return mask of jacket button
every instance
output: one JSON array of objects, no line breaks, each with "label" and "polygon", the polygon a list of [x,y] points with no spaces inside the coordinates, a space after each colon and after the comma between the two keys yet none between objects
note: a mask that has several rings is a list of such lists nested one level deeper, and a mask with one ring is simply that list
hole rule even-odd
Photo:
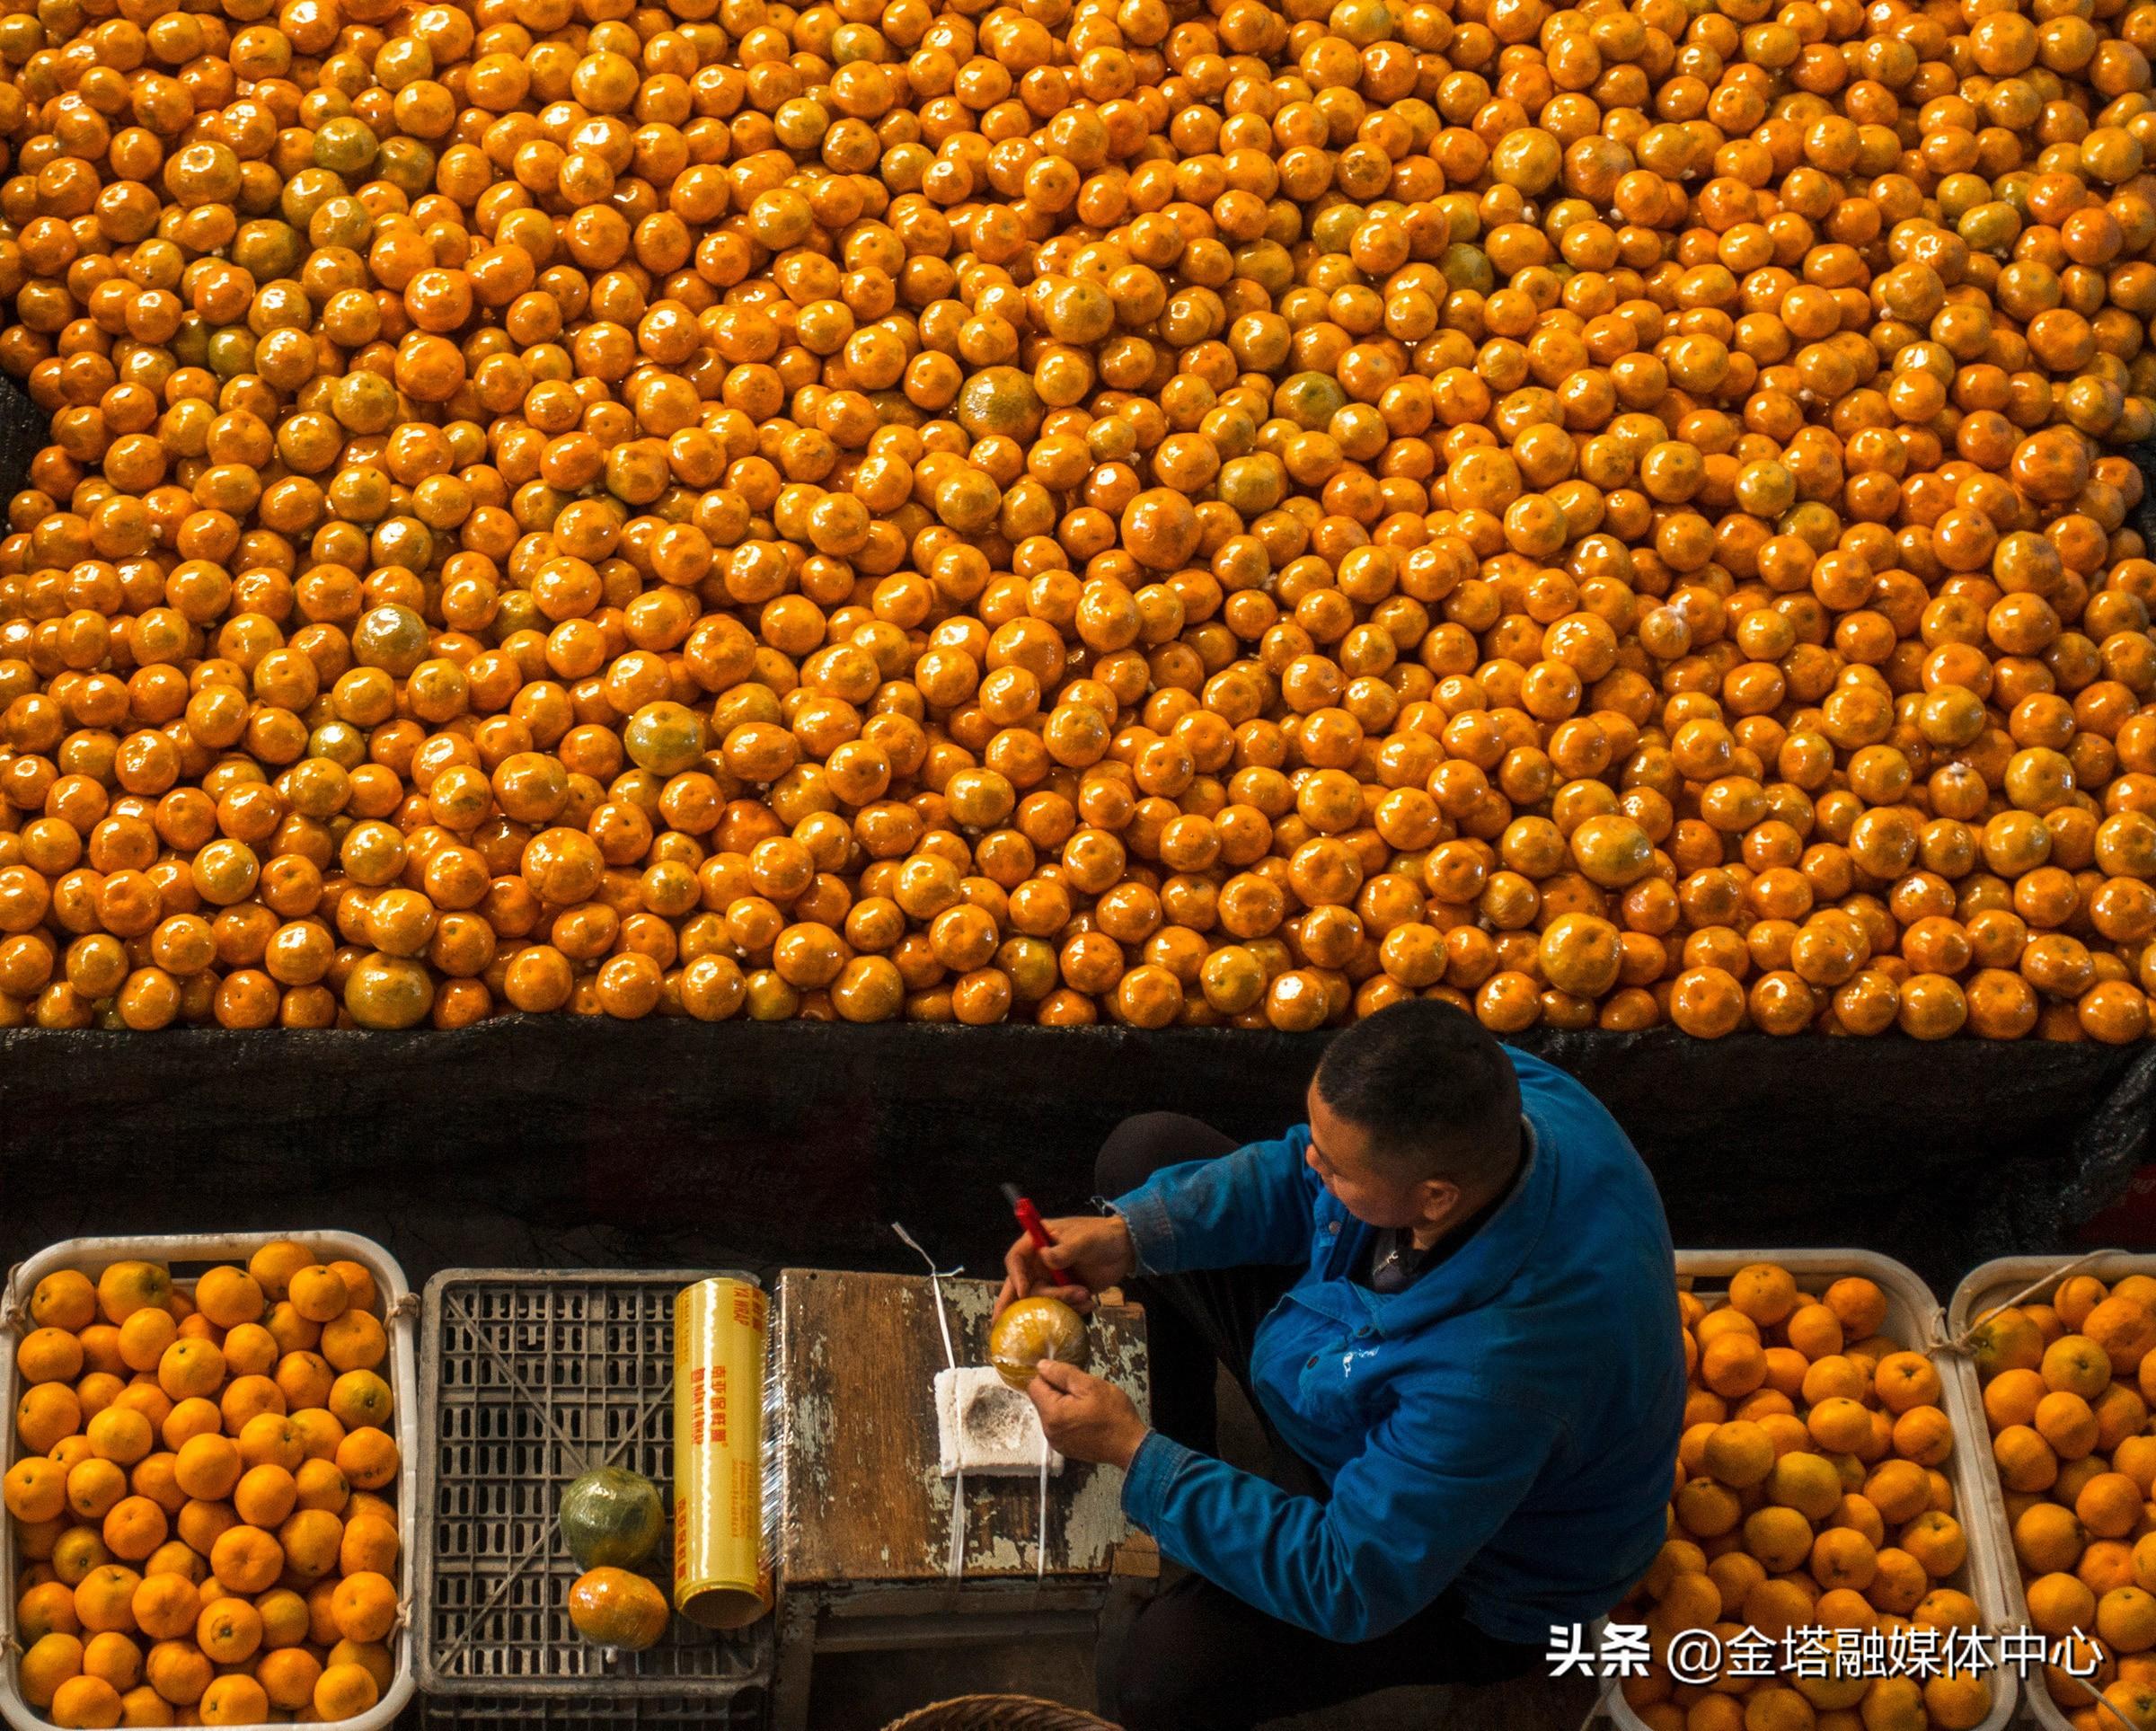
[{"label": "jacket button", "polygon": [[1306,1368],[1316,1368],[1320,1361],[1318,1356],[1312,1356],[1306,1361]]},{"label": "jacket button", "polygon": [[1340,1230],[1340,1226],[1338,1221],[1328,1223],[1326,1230],[1329,1235],[1337,1237]]}]

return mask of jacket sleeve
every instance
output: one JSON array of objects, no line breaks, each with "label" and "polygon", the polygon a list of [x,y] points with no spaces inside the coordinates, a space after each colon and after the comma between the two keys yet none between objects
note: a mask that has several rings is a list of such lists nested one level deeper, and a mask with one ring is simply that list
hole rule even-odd
[{"label": "jacket sleeve", "polygon": [[1309,1140],[1306,1127],[1298,1126],[1281,1140],[1250,1144],[1224,1156],[1185,1162],[1157,1170],[1144,1184],[1109,1203],[1128,1226],[1140,1272],[1160,1274],[1259,1264],[1294,1264],[1308,1259],[1318,1181],[1303,1161]]},{"label": "jacket sleeve", "polygon": [[1436,1599],[1511,1515],[1534,1483],[1557,1436],[1555,1421],[1536,1412],[1461,1391],[1450,1398],[1418,1391],[1373,1431],[1366,1451],[1339,1470],[1329,1502],[1291,1496],[1268,1482],[1152,1432],[1134,1457],[1124,1488],[1123,1505],[1131,1519],[1153,1535],[1162,1552],[1268,1614],[1332,1640],[1353,1643],[1385,1634]]}]

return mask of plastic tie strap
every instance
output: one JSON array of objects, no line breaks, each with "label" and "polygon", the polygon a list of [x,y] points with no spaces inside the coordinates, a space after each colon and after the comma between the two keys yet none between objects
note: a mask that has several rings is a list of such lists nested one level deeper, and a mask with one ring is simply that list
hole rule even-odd
[{"label": "plastic tie strap", "polygon": [[1950,1336],[1945,1332],[1944,1311],[1936,1313],[1933,1319],[1933,1338],[1930,1343],[1931,1349],[1960,1356],[1972,1354],[1976,1332],[1993,1318],[2100,1261],[2125,1252],[2112,1249],[2100,1249],[2088,1253],[2051,1270],[2008,1299],[1992,1306],[1973,1318],[1961,1334]]},{"label": "plastic tie strap", "polygon": [[[946,1271],[938,1268],[934,1259],[900,1223],[892,1222],[892,1229],[899,1240],[920,1255],[928,1267],[941,1334],[949,1368],[955,1373],[958,1364],[944,1299],[941,1290],[941,1279],[962,1272],[962,1264]],[[963,1577],[965,1541],[965,1479],[961,1464],[953,1479],[951,1532],[946,1567],[947,1578],[956,1581]]]}]

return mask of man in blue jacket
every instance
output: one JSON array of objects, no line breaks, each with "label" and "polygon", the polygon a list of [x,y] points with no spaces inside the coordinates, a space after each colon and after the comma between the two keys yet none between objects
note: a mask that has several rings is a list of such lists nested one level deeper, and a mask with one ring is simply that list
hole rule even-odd
[{"label": "man in blue jacket", "polygon": [[[1124,1282],[1148,1305],[1153,1425],[1115,1387],[1065,1364],[1047,1364],[1029,1387],[1048,1436],[1066,1455],[1124,1467],[1126,1513],[1191,1574],[1146,1606],[1124,1642],[1108,1683],[1128,1731],[1240,1727],[1407,1682],[1493,1683],[1524,1674],[1547,1649],[1551,1629],[1604,1615],[1646,1569],[1661,1544],[1686,1391],[1670,1240],[1656,1188],[1621,1128],[1584,1088],[1551,1064],[1502,1047],[1460,1011],[1421,999],[1353,1024],[1328,1047],[1308,1094],[1309,1124],[1242,1149],[1196,1118],[1156,1113],[1121,1125],[1100,1153],[1097,1182],[1112,1212],[1050,1221],[1056,1247],[1012,1246],[1003,1299],[1050,1292],[1084,1308],[1092,1290]],[[1262,1479],[1213,1458],[1215,1364],[1226,1364],[1249,1393],[1273,1444],[1274,1471]]]}]

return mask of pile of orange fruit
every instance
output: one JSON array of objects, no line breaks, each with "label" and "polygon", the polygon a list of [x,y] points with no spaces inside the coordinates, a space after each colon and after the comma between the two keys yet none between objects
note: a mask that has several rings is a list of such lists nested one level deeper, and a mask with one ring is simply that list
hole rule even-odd
[{"label": "pile of orange fruit", "polygon": [[1889,1667],[1848,1664],[1844,1674],[1809,1676],[1794,1665],[1758,1677],[1761,1662],[1724,1651],[1723,1675],[1714,1682],[1674,1682],[1666,1665],[1673,1636],[1710,1629],[1727,1644],[1748,1629],[1775,1644],[1763,1666],[1775,1669],[1789,1630],[1820,1629],[1832,1644],[1913,1624],[1943,1630],[1983,1626],[1975,1600],[1958,1585],[1970,1549],[1943,1466],[1956,1444],[1939,1372],[1926,1356],[1885,1336],[1887,1303],[1878,1284],[1862,1277],[1838,1278],[1814,1294],[1779,1265],[1757,1264],[1736,1272],[1721,1303],[1681,1293],[1691,1392],[1670,1507],[1670,1537],[1630,1603],[1613,1614],[1612,1622],[1645,1622],[1657,1660],[1645,1675],[1622,1682],[1623,1697],[1650,1731],[1970,1731],[1992,1711],[1989,1679],[1947,1671],[1933,1677],[1870,1674]]},{"label": "pile of orange fruit", "polygon": [[368,1270],[350,1260],[323,1264],[305,1245],[280,1240],[262,1246],[246,1265],[210,1267],[185,1292],[160,1264],[119,1260],[98,1272],[57,1271],[37,1283],[29,1305],[30,1332],[18,1342],[14,1460],[0,1480],[17,1568],[18,1682],[23,1700],[57,1727],[345,1721],[374,1707],[394,1674],[389,1643],[397,1619],[401,1525],[393,1500],[400,1463],[383,1363],[388,1353],[380,1298]]},{"label": "pile of orange fruit", "polygon": [[0,353],[50,424],[0,535],[0,1026],[458,1027],[500,1011],[1321,1028],[1421,993],[1468,1005],[1489,1026],[2140,1039],[2156,985],[2156,583],[2128,445],[2156,431],[2156,134],[2151,0],[203,0],[185,10],[49,6],[0,27]]},{"label": "pile of orange fruit", "polygon": [[2049,1303],[2026,1303],[1993,1312],[1972,1330],[1973,1355],[2031,1628],[2080,1649],[2071,1668],[2047,1667],[2044,1686],[2077,1731],[2156,1731],[2156,1426],[2150,1416],[2156,1391],[2156,1279],[2130,1275],[2110,1286],[2090,1276],[2076,1276],[2061,1284]]}]

